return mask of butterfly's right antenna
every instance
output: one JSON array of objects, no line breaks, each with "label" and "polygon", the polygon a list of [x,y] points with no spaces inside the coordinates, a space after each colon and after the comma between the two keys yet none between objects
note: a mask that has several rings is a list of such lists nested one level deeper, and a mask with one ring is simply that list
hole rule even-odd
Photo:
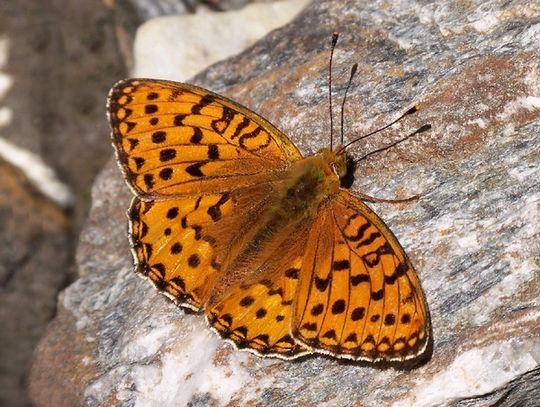
[{"label": "butterfly's right antenna", "polygon": [[332,36],[331,51],[330,55],[329,68],[329,102],[330,124],[330,150],[334,149],[333,148],[333,119],[332,96],[332,63],[334,51],[340,33],[334,32]]},{"label": "butterfly's right antenna", "polygon": [[352,67],[349,80],[346,88],[341,107],[341,134],[340,145],[343,145],[344,141],[344,108],[347,96],[347,94],[351,85],[353,78],[356,72],[358,67],[358,63],[355,63]]},{"label": "butterfly's right antenna", "polygon": [[400,116],[396,119],[384,126],[369,133],[359,137],[351,141],[345,145],[339,150],[338,154],[346,150],[350,146],[355,143],[372,135],[382,131],[390,127],[401,120],[405,117],[412,114],[417,112],[419,110],[419,106],[415,105]]},{"label": "butterfly's right antenna", "polygon": [[422,126],[413,132],[402,138],[378,149],[374,150],[355,160],[355,164],[365,159],[374,154],[384,151],[397,145],[420,133],[430,130],[432,126],[429,124],[427,124]]}]

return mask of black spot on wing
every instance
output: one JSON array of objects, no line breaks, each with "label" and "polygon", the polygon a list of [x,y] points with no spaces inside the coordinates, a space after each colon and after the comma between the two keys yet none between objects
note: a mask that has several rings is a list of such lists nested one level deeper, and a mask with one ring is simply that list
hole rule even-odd
[{"label": "black spot on wing", "polygon": [[392,248],[387,241],[383,245],[379,246],[376,250],[363,255],[362,258],[365,263],[370,267],[373,267],[379,264],[380,259],[383,255],[390,254],[395,254]]},{"label": "black spot on wing", "polygon": [[198,103],[192,106],[191,113],[197,115],[199,115],[204,107],[208,105],[214,101],[214,97],[211,95],[207,94],[202,97]]},{"label": "black spot on wing", "polygon": [[151,104],[147,104],[149,105],[145,105],[145,114],[149,115],[150,114],[156,113],[158,110],[158,109],[157,105]]},{"label": "black spot on wing", "polygon": [[190,165],[186,167],[185,171],[190,175],[194,177],[203,177],[204,173],[202,172],[201,167],[207,162],[199,162]]},{"label": "black spot on wing", "polygon": [[357,321],[363,319],[365,315],[365,308],[363,307],[356,307],[351,314],[351,320],[353,321]]},{"label": "black spot on wing", "polygon": [[341,299],[339,299],[334,302],[332,306],[332,314],[336,315],[344,312],[346,308],[346,304],[345,300]]},{"label": "black spot on wing", "polygon": [[222,216],[221,207],[223,205],[230,199],[230,197],[229,193],[226,193],[222,194],[218,202],[208,208],[207,212],[214,222],[216,222],[221,219]]},{"label": "black spot on wing", "polygon": [[213,160],[219,159],[220,157],[218,146],[215,144],[209,144],[207,153],[208,159]]},{"label": "black spot on wing", "polygon": [[322,292],[324,292],[327,288],[329,284],[330,280],[330,276],[329,276],[325,279],[319,278],[317,275],[315,278],[315,285],[318,290]]},{"label": "black spot on wing", "polygon": [[385,283],[391,285],[395,283],[397,279],[405,275],[409,269],[409,266],[405,263],[400,263],[392,274],[388,276],[385,276]]},{"label": "black spot on wing", "polygon": [[157,131],[153,133],[151,137],[153,143],[156,144],[163,143],[166,139],[166,132],[164,131]]},{"label": "black spot on wing", "polygon": [[171,148],[167,148],[160,151],[160,161],[163,162],[169,161],[175,158],[176,156],[176,150]]},{"label": "black spot on wing", "polygon": [[350,262],[347,260],[337,260],[339,261],[334,261],[332,265],[333,270],[337,271],[341,271],[346,270],[350,268]]},{"label": "black spot on wing", "polygon": [[194,144],[198,144],[202,141],[203,137],[203,134],[201,129],[197,127],[194,127],[193,130],[193,134],[191,138],[190,139],[190,143]]},{"label": "black spot on wing", "polygon": [[243,129],[249,126],[250,122],[250,120],[246,117],[244,117],[242,121],[237,125],[235,131],[231,137],[231,140],[233,140],[239,136]]}]

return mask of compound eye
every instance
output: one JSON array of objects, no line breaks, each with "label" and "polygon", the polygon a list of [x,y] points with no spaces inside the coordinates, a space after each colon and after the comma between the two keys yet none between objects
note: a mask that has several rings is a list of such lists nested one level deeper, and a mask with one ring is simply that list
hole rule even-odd
[{"label": "compound eye", "polygon": [[331,164],[331,167],[335,175],[339,178],[340,176],[340,169],[337,163],[335,163],[335,162]]},{"label": "compound eye", "polygon": [[333,163],[332,164],[332,168],[337,177],[341,179],[346,174],[347,170],[347,168],[344,162],[335,162]]}]

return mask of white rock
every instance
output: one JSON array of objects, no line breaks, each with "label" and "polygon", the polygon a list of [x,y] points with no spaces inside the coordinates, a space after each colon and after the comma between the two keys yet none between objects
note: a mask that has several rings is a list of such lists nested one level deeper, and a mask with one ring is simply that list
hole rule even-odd
[{"label": "white rock", "polygon": [[202,13],[198,14],[155,18],[142,25],[138,30],[135,41],[135,65],[132,76],[184,81],[211,64],[241,52],[269,32],[289,22],[308,2],[307,0],[290,0],[280,2],[251,4],[240,10],[223,13]]}]

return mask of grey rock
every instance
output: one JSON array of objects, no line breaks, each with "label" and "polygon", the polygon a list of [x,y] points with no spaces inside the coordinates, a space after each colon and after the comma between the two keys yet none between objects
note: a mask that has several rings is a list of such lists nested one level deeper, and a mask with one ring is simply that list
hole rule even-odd
[{"label": "grey rock", "polygon": [[[271,31],[288,23],[307,4],[307,0],[290,0],[268,3],[258,3],[250,4],[240,10],[223,13],[201,13],[155,18],[140,26],[136,34],[134,44],[134,60],[133,76],[175,80],[182,82],[191,77],[210,65],[241,52]],[[230,27],[243,27],[240,31]]]},{"label": "grey rock", "polygon": [[121,0],[135,10],[142,20],[146,20],[161,16],[170,15],[176,15],[194,13],[211,10],[218,11],[223,11],[239,9],[250,3],[265,2],[270,2],[275,0]]},{"label": "grey rock", "polygon": [[55,312],[57,293],[66,285],[66,272],[71,259],[70,254],[69,223],[66,215],[52,202],[42,195],[27,180],[23,173],[0,159],[0,327],[0,406],[28,406],[24,383],[25,375],[29,367],[33,350]]},{"label": "grey rock", "polygon": [[[13,407],[29,405],[26,389],[26,379],[34,348],[56,311],[57,294],[74,276],[73,258],[79,231],[89,208],[89,190],[96,173],[101,170],[110,154],[110,144],[106,137],[107,125],[103,118],[104,99],[110,86],[123,72],[123,63],[117,55],[111,13],[102,2],[87,2],[76,0],[20,0],[0,2],[1,51],[0,132],[1,155],[6,161],[0,160],[0,339],[0,405]],[[75,199],[69,210],[57,203],[69,203],[65,193],[49,194],[49,200],[42,192],[61,191],[74,191]],[[15,149],[19,154],[19,169],[12,167]],[[47,169],[57,177],[44,176]]]}]

